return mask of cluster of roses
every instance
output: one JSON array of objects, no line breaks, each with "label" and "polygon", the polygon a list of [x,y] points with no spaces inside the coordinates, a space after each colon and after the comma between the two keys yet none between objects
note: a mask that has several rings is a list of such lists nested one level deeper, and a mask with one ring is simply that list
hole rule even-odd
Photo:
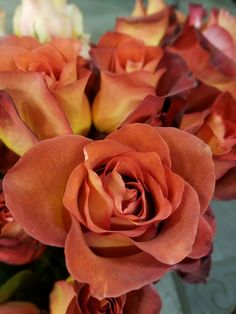
[{"label": "cluster of roses", "polygon": [[[174,271],[188,282],[204,282],[210,270],[210,257],[215,227],[214,217],[209,205],[212,198],[225,200],[236,198],[236,20],[224,10],[214,10],[208,15],[200,5],[191,5],[188,17],[159,0],[149,0],[146,7],[142,0],[137,0],[131,17],[117,18],[115,30],[104,34],[96,44],[91,44],[89,55],[85,55],[84,43],[81,39],[56,37],[54,32],[45,44],[27,34],[28,28],[22,26],[17,37],[12,35],[0,38],[0,169],[1,173],[0,216],[0,261],[12,264],[23,264],[33,261],[44,254],[46,246],[64,247],[67,271],[71,277],[68,281],[57,281],[51,295],[50,309],[53,314],[67,313],[158,314],[162,303],[152,284],[161,279],[168,271]],[[15,301],[0,304],[1,313],[41,313],[33,304]]]}]

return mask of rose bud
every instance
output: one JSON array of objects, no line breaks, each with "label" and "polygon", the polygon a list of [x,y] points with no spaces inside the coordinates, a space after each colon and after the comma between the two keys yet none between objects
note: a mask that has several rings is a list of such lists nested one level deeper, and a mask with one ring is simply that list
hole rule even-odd
[{"label": "rose bud", "polygon": [[161,309],[161,300],[153,285],[149,285],[144,287],[138,290],[132,291],[124,295],[114,298],[107,298],[99,300],[92,296],[90,290],[89,285],[75,282],[74,287],[76,295],[71,302],[65,314],[75,314],[96,313],[100,314],[104,313],[111,314],[144,314],[142,313],[151,314],[159,314]]},{"label": "rose bud", "polygon": [[22,0],[22,3],[16,8],[13,21],[14,33],[19,36],[23,36],[26,35],[36,37],[41,43],[48,41],[53,37],[74,38],[83,35],[83,17],[81,12],[77,6],[73,4],[67,4],[67,1],[63,0]]},{"label": "rose bud", "polygon": [[2,183],[0,180],[0,261],[6,263],[10,264],[19,265],[28,263],[37,258],[41,255],[45,247],[36,240],[27,235],[17,222],[14,220],[6,206],[5,201],[4,194],[2,190]]},{"label": "rose bud", "polygon": [[[186,258],[201,258],[207,254],[211,245],[212,235],[205,221],[204,215],[212,198],[215,183],[214,166],[210,149],[203,141],[188,133],[174,128],[155,128],[145,124],[133,124],[124,127],[111,134],[105,140],[93,141],[85,137],[73,135],[57,137],[40,142],[27,152],[8,172],[4,178],[3,185],[7,204],[13,216],[31,236],[48,245],[65,246],[65,252],[67,268],[75,280],[89,284],[92,296],[99,299],[116,297],[158,280],[168,271]],[[201,171],[195,167],[201,163]],[[42,220],[45,226],[42,230]]]},{"label": "rose bud", "polygon": [[6,146],[19,155],[22,155],[32,143],[55,136],[73,133],[78,134],[85,134],[90,130],[91,121],[90,106],[85,92],[85,88],[91,72],[87,70],[84,65],[85,60],[79,55],[81,50],[81,45],[80,41],[71,39],[54,39],[50,43],[41,45],[36,39],[29,37],[24,37],[18,38],[14,36],[10,36],[0,41],[1,60],[0,63],[0,89],[7,91],[11,99],[1,91],[0,104],[0,138]]},{"label": "rose bud", "polygon": [[159,79],[165,70],[163,69],[157,71],[157,67],[163,55],[163,50],[159,47],[155,47],[145,46],[143,42],[124,34],[109,32],[103,35],[100,39],[97,46],[91,50],[91,55],[94,62],[101,72],[100,79],[100,89],[93,103],[92,109],[93,121],[96,128],[102,132],[109,133],[117,129],[119,125],[123,122],[132,111],[135,110],[142,100],[149,95],[155,95],[155,88]]}]

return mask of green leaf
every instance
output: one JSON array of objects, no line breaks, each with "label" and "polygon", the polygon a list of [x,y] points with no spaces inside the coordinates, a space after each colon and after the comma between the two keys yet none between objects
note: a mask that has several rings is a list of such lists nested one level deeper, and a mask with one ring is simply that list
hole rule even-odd
[{"label": "green leaf", "polygon": [[15,294],[21,289],[26,287],[27,286],[31,285],[34,280],[34,276],[32,272],[28,270],[23,270],[13,276],[4,283],[0,288],[0,303],[6,302],[7,301],[14,297]]}]

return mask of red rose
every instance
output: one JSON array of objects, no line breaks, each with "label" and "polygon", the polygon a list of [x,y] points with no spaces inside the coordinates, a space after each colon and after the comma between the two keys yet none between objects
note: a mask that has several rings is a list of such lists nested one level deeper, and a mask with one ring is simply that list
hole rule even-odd
[{"label": "red rose", "polygon": [[[4,178],[4,188],[7,204],[15,218],[30,235],[46,244],[57,246],[64,246],[68,270],[76,280],[90,284],[92,295],[100,300],[106,297],[116,297],[129,291],[134,290],[159,279],[170,269],[187,257],[192,258],[200,258],[208,253],[211,246],[212,234],[204,217],[213,193],[215,180],[212,156],[209,147],[196,137],[174,128],[155,128],[147,125],[133,124],[116,131],[103,140],[94,142],[81,136],[64,136],[42,141],[26,153]],[[201,168],[196,167],[200,163]]]}]

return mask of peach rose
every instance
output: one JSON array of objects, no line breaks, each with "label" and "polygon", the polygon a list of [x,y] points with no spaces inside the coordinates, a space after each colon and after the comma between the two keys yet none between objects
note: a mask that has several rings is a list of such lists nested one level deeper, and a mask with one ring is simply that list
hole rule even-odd
[{"label": "peach rose", "polygon": [[216,88],[223,92],[229,91],[235,99],[236,96],[236,66],[235,62],[236,58],[236,35],[235,31],[236,23],[236,19],[228,12],[224,10],[213,9],[208,19],[204,19],[207,14],[201,5],[190,5],[190,13],[183,31],[174,44],[172,49],[177,53],[181,55],[187,63],[194,76],[200,81],[208,85]]},{"label": "peach rose", "polygon": [[2,190],[2,181],[0,181],[0,261],[5,263],[17,265],[25,264],[30,262],[39,257],[42,253],[45,247],[36,240],[27,235],[17,222],[14,220],[5,204],[5,199],[4,194]]},{"label": "peach rose", "polygon": [[100,300],[97,299],[92,296],[88,285],[75,282],[74,286],[76,294],[69,306],[65,314],[74,314],[95,313],[100,314],[104,313],[111,314],[159,314],[161,309],[161,300],[153,285],[149,285],[116,298],[107,298]]},{"label": "peach rose", "polygon": [[112,32],[108,32],[103,35],[99,41],[97,46],[91,50],[91,55],[95,64],[101,72],[100,79],[100,87],[92,106],[92,112],[94,125],[99,131],[109,133],[115,130],[124,120],[139,104],[147,95],[155,95],[155,86],[165,70],[157,71],[157,66],[163,55],[163,50],[158,47],[145,46],[143,42],[127,35]]},{"label": "peach rose", "polygon": [[[6,124],[4,120],[7,109],[8,128],[1,127],[0,137],[4,144],[21,156],[27,148],[21,145],[26,132],[22,135],[22,139],[19,144],[16,140],[18,130],[15,127],[16,118],[21,129],[28,128],[31,133],[29,141],[35,141],[63,134],[78,133],[86,134],[90,128],[91,121],[90,112],[90,107],[85,93],[85,89],[90,73],[84,66],[85,61],[79,56],[81,45],[79,41],[70,39],[55,39],[47,44],[42,45],[35,39],[31,37],[23,37],[19,38],[11,36],[1,40],[0,41],[1,60],[0,61],[0,89],[5,91],[9,94],[13,101],[1,99],[0,108],[5,114],[0,114],[1,124]],[[10,133],[9,126],[11,124]]]},{"label": "peach rose", "polygon": [[[143,124],[133,124],[122,128],[100,141],[92,141],[84,137],[72,135],[58,137],[40,142],[27,152],[5,176],[3,185],[7,204],[13,216],[31,236],[46,244],[57,246],[65,246],[65,251],[67,267],[71,275],[80,282],[88,283],[91,288],[91,294],[98,299],[116,297],[160,279],[163,275],[187,257],[200,258],[208,253],[211,246],[212,234],[204,216],[213,193],[215,178],[211,151],[205,143],[189,133],[173,128],[156,128]],[[201,164],[201,169],[196,168],[196,164]]]}]

